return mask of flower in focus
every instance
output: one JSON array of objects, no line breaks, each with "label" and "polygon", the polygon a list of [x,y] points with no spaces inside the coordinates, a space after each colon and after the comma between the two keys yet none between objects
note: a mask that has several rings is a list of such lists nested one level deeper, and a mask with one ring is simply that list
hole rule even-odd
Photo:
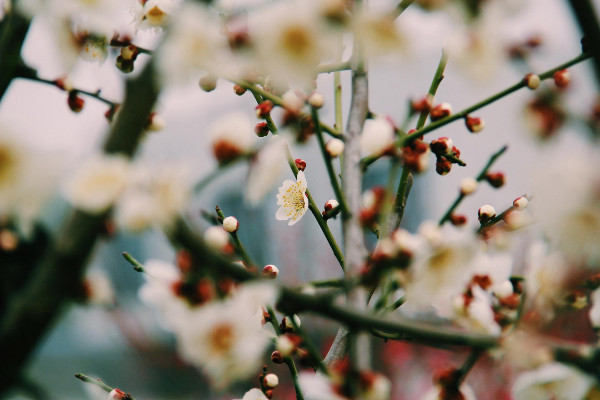
[{"label": "flower in focus", "polygon": [[303,171],[299,171],[297,177],[297,181],[288,180],[284,181],[282,187],[279,188],[279,193],[277,196],[277,205],[281,205],[276,214],[276,220],[289,220],[288,225],[291,226],[300,220],[308,208],[308,199],[306,195],[307,185],[306,179]]},{"label": "flower in focus", "polygon": [[576,400],[584,399],[592,387],[594,383],[593,379],[573,368],[555,362],[544,365],[537,369],[520,374],[514,384],[512,389],[515,400],[543,400],[547,399]]},{"label": "flower in focus", "polygon": [[65,193],[67,198],[72,205],[91,214],[100,214],[108,210],[118,198],[125,188],[128,180],[129,172],[129,163],[127,158],[122,155],[102,155],[91,159],[85,162],[77,172],[73,178],[67,185]]}]

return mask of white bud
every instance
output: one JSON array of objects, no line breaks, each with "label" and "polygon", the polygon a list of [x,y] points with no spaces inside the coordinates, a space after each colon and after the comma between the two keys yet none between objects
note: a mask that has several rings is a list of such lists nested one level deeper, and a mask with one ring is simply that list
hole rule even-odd
[{"label": "white bud", "polygon": [[204,235],[204,239],[207,244],[211,247],[218,250],[222,250],[226,246],[229,244],[229,236],[227,232],[223,228],[219,226],[212,226],[205,231]]},{"label": "white bud", "polygon": [[125,393],[119,389],[114,389],[109,393],[108,398],[110,400],[120,400],[125,398]]},{"label": "white bud", "polygon": [[263,276],[272,279],[278,278],[277,277],[279,273],[279,269],[274,265],[266,265],[263,269],[262,274]]},{"label": "white bud", "polygon": [[332,157],[337,157],[343,153],[345,146],[344,142],[342,140],[333,138],[335,139],[330,139],[326,144],[326,150],[328,154]]},{"label": "white bud", "polygon": [[525,196],[521,196],[519,197],[513,201],[513,206],[515,209],[520,211],[525,209],[528,205],[528,200]]},{"label": "white bud", "polygon": [[333,209],[339,206],[338,200],[332,199],[326,202],[324,206],[325,211],[328,211]]},{"label": "white bud", "polygon": [[323,106],[324,102],[324,97],[321,93],[317,92],[312,92],[308,99],[308,103],[313,107],[316,108],[320,108]]},{"label": "white bud", "polygon": [[539,76],[534,74],[529,74],[525,75],[524,82],[529,89],[534,90],[538,88],[541,82],[541,80]]},{"label": "white bud", "polygon": [[478,183],[475,178],[469,177],[461,180],[460,185],[460,191],[462,195],[468,195],[473,193],[477,190],[478,186]]},{"label": "white bud", "polygon": [[282,99],[283,104],[285,108],[295,113],[299,113],[304,106],[304,99],[301,94],[302,93],[292,90],[290,90],[283,94]]},{"label": "white bud", "polygon": [[485,205],[480,208],[479,207],[478,214],[479,220],[482,222],[486,222],[490,220],[496,216],[496,211],[494,207],[490,205]]},{"label": "white bud", "polygon": [[235,217],[231,216],[227,217],[223,220],[223,229],[228,232],[233,233],[237,232],[239,226],[239,222],[238,221]]},{"label": "white bud", "polygon": [[503,298],[509,296],[513,294],[513,287],[512,283],[508,280],[505,280],[505,281],[498,285],[493,288],[493,293],[499,298]]},{"label": "white bud", "polygon": [[269,388],[274,388],[278,386],[279,382],[278,376],[272,373],[268,373],[264,378],[264,382],[263,380],[264,386],[265,386]]},{"label": "white bud", "polygon": [[283,335],[277,337],[276,342],[276,350],[280,352],[283,357],[288,357],[292,354],[295,349],[295,345],[287,336]]},{"label": "white bud", "polygon": [[160,115],[159,114],[153,113],[150,118],[150,123],[147,128],[147,130],[152,131],[158,131],[162,130],[166,126],[166,122],[164,118]]}]

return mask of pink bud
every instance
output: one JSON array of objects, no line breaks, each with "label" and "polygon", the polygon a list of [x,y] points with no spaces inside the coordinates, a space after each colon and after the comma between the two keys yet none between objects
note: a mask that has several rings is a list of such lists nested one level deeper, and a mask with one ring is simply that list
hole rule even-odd
[{"label": "pink bud", "polygon": [[307,165],[305,161],[302,159],[295,159],[295,164],[299,171],[303,171],[305,170]]},{"label": "pink bud", "polygon": [[267,136],[270,131],[269,130],[267,122],[261,122],[257,124],[256,125],[254,129],[255,134],[259,137],[263,137]]},{"label": "pink bud", "polygon": [[442,156],[449,153],[453,148],[453,142],[451,138],[445,137],[440,137],[439,139],[433,140],[430,144],[431,151],[438,156]]},{"label": "pink bud", "polygon": [[85,102],[83,98],[79,97],[75,91],[70,91],[68,95],[68,105],[71,110],[76,113],[77,113],[81,112],[84,106]]},{"label": "pink bud", "polygon": [[274,279],[278,277],[279,272],[278,268],[274,265],[266,265],[263,269],[262,274],[263,276],[268,278],[270,279]]},{"label": "pink bud", "polygon": [[489,184],[495,188],[499,188],[503,186],[505,182],[505,177],[503,173],[501,172],[494,172],[492,173],[488,173],[485,178]]},{"label": "pink bud", "polygon": [[465,123],[468,130],[473,133],[477,133],[484,129],[484,122],[483,118],[477,117],[473,117],[467,116],[465,119]]},{"label": "pink bud", "polygon": [[519,197],[513,201],[513,207],[517,210],[524,210],[528,205],[528,201],[527,197],[523,196],[521,196]]},{"label": "pink bud", "polygon": [[234,85],[233,89],[234,89],[235,94],[239,96],[243,95],[243,94],[248,90],[238,85]]},{"label": "pink bud", "polygon": [[448,103],[441,103],[432,109],[430,114],[430,118],[433,122],[451,115],[452,111],[452,106]]},{"label": "pink bud", "polygon": [[570,82],[570,73],[565,69],[557,71],[553,74],[554,81],[557,87],[564,88],[568,86]]},{"label": "pink bud", "polygon": [[452,163],[447,159],[443,157],[438,157],[436,163],[436,172],[442,176],[447,174],[451,171],[452,165]]},{"label": "pink bud", "polygon": [[265,118],[269,116],[270,111],[272,110],[274,106],[272,102],[270,100],[266,100],[261,103],[255,107],[255,109],[257,117],[261,118]]}]

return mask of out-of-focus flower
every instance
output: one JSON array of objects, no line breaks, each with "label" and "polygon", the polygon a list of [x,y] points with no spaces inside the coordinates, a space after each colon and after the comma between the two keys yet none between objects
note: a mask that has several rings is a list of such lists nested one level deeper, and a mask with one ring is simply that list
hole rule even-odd
[{"label": "out-of-focus flower", "polygon": [[276,214],[276,219],[281,220],[289,220],[288,225],[291,226],[300,220],[308,208],[308,199],[306,195],[307,183],[303,170],[298,172],[296,183],[290,179],[283,182],[283,186],[279,188],[279,193],[277,196],[277,205],[281,205]]},{"label": "out-of-focus flower", "polygon": [[136,0],[134,8],[134,22],[137,29],[160,29],[165,28],[177,6],[179,2],[174,0],[149,0],[145,1],[141,0]]},{"label": "out-of-focus flower", "polygon": [[335,53],[335,32],[318,13],[318,9],[312,1],[292,1],[278,4],[263,12],[257,13],[251,22],[250,33],[256,52],[255,62],[258,69],[270,78],[271,86],[275,88],[284,88],[291,83],[306,87],[316,76],[318,64],[326,57]]},{"label": "out-of-focus flower", "polygon": [[[551,244],[565,253],[569,258],[593,265],[600,260],[600,173],[600,161],[595,153],[597,147],[587,147],[571,153],[565,151],[555,152],[538,164],[538,170],[534,177],[535,200],[531,206],[534,215],[541,225]],[[557,155],[561,161],[557,162]]]},{"label": "out-of-focus flower", "polygon": [[246,115],[234,113],[221,118],[213,123],[209,129],[209,134],[212,144],[213,153],[220,164],[225,164],[234,160],[250,152],[256,140],[254,133],[254,127],[250,119]]},{"label": "out-of-focus flower", "polygon": [[268,399],[265,395],[260,389],[254,388],[244,394],[243,398],[240,400],[268,400]]},{"label": "out-of-focus flower", "polygon": [[548,399],[571,400],[578,400],[583,399],[593,386],[594,382],[592,378],[582,373],[575,369],[559,363],[550,363],[531,371],[525,372],[519,375],[512,388],[515,400],[544,400]]},{"label": "out-of-focus flower", "polygon": [[107,275],[101,269],[93,269],[87,273],[84,282],[84,287],[87,295],[86,300],[92,304],[105,306],[108,305],[113,305],[115,301],[115,295],[112,284]]},{"label": "out-of-focus flower", "polygon": [[70,203],[76,207],[91,214],[100,214],[108,210],[116,201],[127,185],[130,172],[129,161],[124,155],[102,155],[87,160],[76,173],[74,177],[68,183],[66,187],[65,194]]},{"label": "out-of-focus flower", "polygon": [[[423,400],[444,400],[449,398],[445,396],[445,391],[443,387],[436,385],[427,391],[423,396]],[[468,384],[462,384],[459,389],[460,396],[455,398],[461,398],[464,400],[477,400],[474,392]]]},{"label": "out-of-focus flower", "polygon": [[[337,371],[333,370],[331,379],[321,374],[315,374],[304,372],[299,375],[299,381],[305,400],[349,400],[350,398],[345,394],[343,385],[347,379],[352,379]],[[362,371],[356,381],[358,392],[351,398],[355,400],[390,400],[391,385],[388,379],[383,375],[369,371]]]},{"label": "out-of-focus flower", "polygon": [[250,165],[246,190],[246,197],[251,204],[257,204],[272,188],[280,177],[286,164],[285,156],[286,146],[285,140],[279,135],[272,138],[257,154],[252,161]]},{"label": "out-of-focus flower", "polygon": [[396,55],[404,49],[405,41],[395,20],[390,14],[384,13],[376,13],[365,8],[358,13],[353,20],[352,31],[366,53],[367,57],[371,57],[389,55]]},{"label": "out-of-focus flower", "polygon": [[364,156],[378,156],[385,152],[393,145],[395,137],[394,128],[392,124],[386,117],[379,117],[374,120],[366,120],[360,139],[361,154]]}]

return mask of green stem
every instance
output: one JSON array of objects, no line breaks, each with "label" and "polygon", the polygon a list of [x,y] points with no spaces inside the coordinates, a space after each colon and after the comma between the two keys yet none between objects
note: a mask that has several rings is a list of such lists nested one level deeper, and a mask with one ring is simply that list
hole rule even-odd
[{"label": "green stem", "polygon": [[[269,100],[275,105],[280,107],[284,107],[283,101],[280,97],[273,94],[257,86],[244,81],[234,80],[230,81],[250,91],[258,101],[258,96],[263,99],[260,101]],[[342,133],[330,126],[321,122],[320,121],[320,126],[323,131],[326,132],[332,136],[337,138],[341,138],[343,137]]]},{"label": "green stem", "polygon": [[345,280],[341,279],[327,279],[329,280],[325,280],[315,281],[309,282],[303,286],[307,285],[312,286],[316,288],[337,287],[344,287],[345,283]]},{"label": "green stem", "polygon": [[[484,230],[490,227],[503,220],[506,215],[510,212],[516,209],[515,208],[514,206],[510,206],[505,210],[489,221],[484,224],[481,224],[480,228],[477,231],[477,233],[481,233]],[[528,198],[527,194],[522,197]]]},{"label": "green stem", "polygon": [[318,74],[336,72],[347,70],[351,70],[351,62],[349,59],[348,61],[331,63],[332,64],[324,64],[318,67],[317,70]]},{"label": "green stem", "polygon": [[[403,137],[397,141],[397,146],[402,146],[420,136],[428,133],[457,120],[463,118],[467,115],[496,101],[522,88],[527,87],[523,79],[517,83],[457,113],[434,122],[423,128],[418,130],[412,134]],[[549,70],[539,75],[539,79],[543,80],[551,78],[555,72],[569,67],[590,58],[590,53],[583,53],[575,58]]]},{"label": "green stem", "polygon": [[306,348],[310,356],[313,360],[317,362],[315,369],[320,371],[324,374],[329,375],[329,371],[327,369],[317,348],[313,342],[301,326],[297,324],[294,318],[289,318],[294,328],[296,334],[297,334],[301,337]]},{"label": "green stem", "polygon": [[455,155],[447,154],[443,156],[453,163],[455,163],[463,167],[467,165],[466,162],[465,162],[459,158],[454,156]]},{"label": "green stem", "polygon": [[108,393],[110,393],[110,392],[115,389],[111,387],[102,382],[99,378],[95,379],[80,373],[76,373],[75,376],[78,379],[86,383],[90,383],[100,388]]},{"label": "green stem", "polygon": [[145,271],[142,264],[127,252],[123,251],[122,254],[125,260],[131,264],[132,265],[134,270],[138,272],[145,272]]},{"label": "green stem", "polygon": [[402,0],[395,9],[392,14],[394,18],[396,18],[400,16],[415,0]]},{"label": "green stem", "polygon": [[[284,359],[293,380],[297,400],[304,400],[301,388],[299,384],[298,374],[297,369],[293,360],[292,356],[288,356],[284,358]],[[271,306],[267,306],[266,309],[270,316],[270,320],[269,321],[273,328],[277,336],[283,335],[279,326],[279,322],[277,318],[273,308]]]},{"label": "green stem", "polygon": [[457,386],[460,387],[460,386],[468,374],[483,354],[484,352],[480,349],[474,349],[469,355],[464,363],[458,371]]},{"label": "green stem", "polygon": [[315,130],[317,138],[318,143],[326,166],[330,181],[336,197],[340,205],[341,209],[342,215],[348,214],[348,209],[345,201],[335,172],[333,168],[332,159],[326,149],[324,140],[322,132],[319,125],[319,120],[317,108],[311,107],[311,113],[313,120],[315,124]]},{"label": "green stem", "polygon": [[[479,182],[485,179],[489,170],[493,164],[509,147],[505,145],[498,151],[492,155],[486,164],[476,178],[477,181]],[[460,192],[459,194],[453,203],[440,220],[438,224],[441,226],[447,221],[449,220],[455,210],[466,196]]]},{"label": "green stem", "polygon": [[[243,259],[246,264],[247,268],[250,268],[253,264],[238,236],[237,232],[229,232],[239,252]],[[215,208],[217,214],[220,219],[220,223],[222,224],[225,216],[221,209],[217,205]]]}]

